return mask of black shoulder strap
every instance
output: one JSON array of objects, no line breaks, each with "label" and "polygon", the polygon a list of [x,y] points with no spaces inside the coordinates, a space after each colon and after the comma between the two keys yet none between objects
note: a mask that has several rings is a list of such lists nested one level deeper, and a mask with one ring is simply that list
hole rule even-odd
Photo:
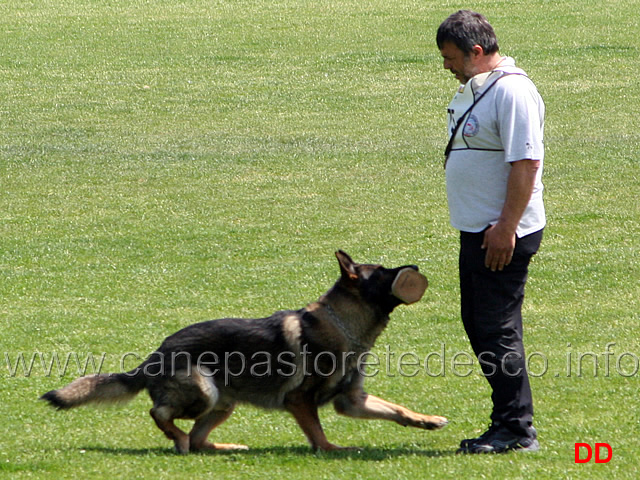
[{"label": "black shoulder strap", "polygon": [[515,73],[504,73],[496,79],[476,98],[472,104],[459,118],[450,137],[449,141],[445,149],[444,155],[445,155],[444,167],[446,170],[447,161],[453,145],[454,140],[461,126],[464,122],[465,118],[474,107],[490,90],[499,80],[507,76],[517,74]]}]

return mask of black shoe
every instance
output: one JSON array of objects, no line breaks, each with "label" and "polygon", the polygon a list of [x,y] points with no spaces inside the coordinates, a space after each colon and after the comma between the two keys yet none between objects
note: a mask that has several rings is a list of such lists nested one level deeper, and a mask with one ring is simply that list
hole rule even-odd
[{"label": "black shoe", "polygon": [[485,440],[489,437],[500,428],[500,422],[493,422],[489,427],[487,431],[486,431],[478,437],[469,439],[463,439],[460,444],[460,449],[457,453],[462,453],[461,450],[468,449],[470,445]]},{"label": "black shoe", "polygon": [[540,446],[537,437],[537,433],[534,427],[530,427],[530,431],[528,436],[524,436],[514,433],[505,427],[498,426],[492,433],[486,432],[484,438],[480,438],[476,441],[467,442],[466,446],[461,446],[457,453],[469,453],[473,454],[488,453],[504,453],[510,451],[534,452],[539,450]]}]

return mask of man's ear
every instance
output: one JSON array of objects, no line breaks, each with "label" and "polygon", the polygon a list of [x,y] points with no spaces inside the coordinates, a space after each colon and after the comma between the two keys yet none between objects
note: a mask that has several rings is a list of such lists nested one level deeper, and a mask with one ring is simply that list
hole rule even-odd
[{"label": "man's ear", "polygon": [[473,57],[481,56],[485,53],[483,47],[477,44],[471,48],[470,56],[471,55],[475,56]]},{"label": "man's ear", "polygon": [[341,250],[334,252],[338,260],[340,266],[342,277],[351,280],[356,280],[358,277],[355,267],[355,263],[348,254]]}]

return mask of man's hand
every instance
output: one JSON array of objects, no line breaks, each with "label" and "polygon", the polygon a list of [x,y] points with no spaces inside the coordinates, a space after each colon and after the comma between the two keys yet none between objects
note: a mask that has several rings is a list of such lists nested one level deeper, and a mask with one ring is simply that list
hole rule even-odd
[{"label": "man's hand", "polygon": [[516,241],[516,234],[511,230],[502,226],[502,224],[498,223],[488,228],[484,234],[484,239],[481,248],[486,250],[485,261],[485,266],[495,272],[497,270],[502,271],[511,261],[515,247]]},{"label": "man's hand", "polygon": [[505,204],[497,223],[485,231],[482,248],[486,250],[485,265],[493,271],[502,271],[511,261],[515,249],[516,239],[516,230],[519,222],[531,197],[537,172],[540,162],[528,159],[512,162],[507,185],[507,194]]}]

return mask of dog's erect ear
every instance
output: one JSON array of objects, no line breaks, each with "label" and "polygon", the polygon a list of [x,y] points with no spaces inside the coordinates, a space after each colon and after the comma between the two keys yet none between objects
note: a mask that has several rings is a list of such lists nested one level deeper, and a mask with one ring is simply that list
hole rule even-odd
[{"label": "dog's erect ear", "polygon": [[341,250],[340,250],[335,253],[339,263],[341,270],[342,276],[351,280],[355,280],[359,277],[355,269],[355,263],[348,254]]}]

